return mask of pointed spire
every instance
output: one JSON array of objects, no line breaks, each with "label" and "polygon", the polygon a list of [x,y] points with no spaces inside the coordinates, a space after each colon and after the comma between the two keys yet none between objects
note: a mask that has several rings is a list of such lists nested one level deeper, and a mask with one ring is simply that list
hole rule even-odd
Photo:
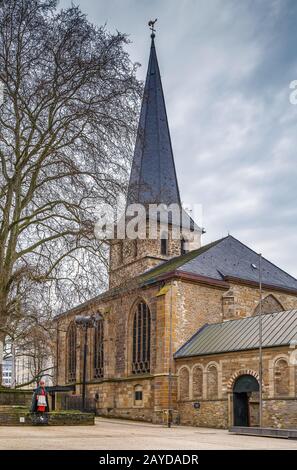
[{"label": "pointed spire", "polygon": [[127,204],[138,203],[144,204],[161,203],[167,204],[176,203],[181,205],[169,130],[160,73],[157,58],[154,40],[155,37],[154,22],[149,22],[152,31],[151,38],[151,44],[150,55],[139,122],[127,198]]}]

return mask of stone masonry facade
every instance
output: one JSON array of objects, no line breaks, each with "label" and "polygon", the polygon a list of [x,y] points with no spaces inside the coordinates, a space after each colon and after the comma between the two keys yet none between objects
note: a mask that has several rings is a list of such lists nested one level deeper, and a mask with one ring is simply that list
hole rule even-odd
[{"label": "stone masonry facade", "polygon": [[[227,428],[233,424],[233,386],[236,379],[242,375],[252,375],[259,381],[259,354],[257,350],[243,351],[210,356],[194,357],[176,361],[176,369],[178,377],[178,407],[181,423],[207,427]],[[282,348],[267,348],[263,352],[263,427],[290,428],[297,428],[297,366],[291,363],[290,358],[292,350],[283,346]],[[259,425],[259,397],[256,392],[249,398],[249,408],[251,419],[251,426]],[[198,371],[200,371],[199,387],[195,380]],[[194,407],[198,401],[199,408]]]},{"label": "stone masonry facade", "polygon": [[[112,241],[110,246],[109,269],[109,287],[112,288],[132,279],[137,275],[141,274],[147,270],[152,268],[169,259],[180,255],[181,251],[181,237],[186,241],[188,251],[201,247],[201,233],[198,231],[193,231],[183,228],[182,233],[178,236],[180,229],[174,228],[169,224],[168,226],[158,224],[156,234],[158,238],[150,238],[149,227],[148,221],[146,224],[146,239],[117,239]],[[162,255],[160,241],[161,236],[167,236],[167,253]]]},{"label": "stone masonry facade", "polygon": [[[216,357],[194,358],[174,361],[170,349],[170,319],[171,317],[172,340],[171,350],[172,354],[180,347],[200,328],[206,323],[214,323],[233,318],[239,318],[256,314],[259,298],[258,288],[233,282],[223,287],[179,278],[173,278],[167,281],[156,282],[149,286],[138,287],[132,282],[119,293],[112,290],[99,299],[61,315],[57,320],[57,384],[67,384],[67,333],[69,325],[77,314],[89,315],[100,311],[104,318],[104,373],[101,379],[93,379],[93,346],[94,334],[91,328],[88,333],[87,392],[89,399],[95,401],[98,415],[130,418],[154,422],[163,422],[169,407],[169,381],[171,380],[171,403],[176,419],[181,423],[203,426],[228,427],[232,421],[232,394],[227,385],[234,375],[243,370],[250,370],[257,374],[258,369],[257,352],[247,352]],[[294,425],[294,416],[291,412],[295,405],[296,389],[296,370],[289,365],[285,372],[290,376],[289,391],[285,390],[277,399],[274,392],[273,363],[278,354],[284,354],[284,359],[288,364],[288,351],[267,350],[264,355],[266,363],[264,376],[265,388],[265,402],[264,411],[267,424],[283,427],[285,422]],[[136,375],[132,374],[132,321],[138,301],[144,301],[149,307],[151,314],[151,367],[149,373]],[[277,302],[286,310],[297,306],[297,296],[280,291],[264,289],[263,297],[269,311],[270,300]],[[82,391],[82,361],[83,339],[82,332],[78,329],[76,349],[76,394],[80,395]],[[185,367],[189,372],[189,378],[185,372],[185,381],[189,381],[189,389],[186,395],[181,394],[180,374]],[[202,391],[201,396],[191,394],[194,379]],[[192,374],[195,364],[201,365],[201,373],[197,372],[194,378]],[[142,400],[135,400],[135,392],[141,386]],[[228,301],[228,309],[226,314],[226,294],[232,292],[232,299]],[[251,414],[257,415],[257,403],[251,406]],[[200,404],[199,410],[194,409],[193,403],[198,400]],[[275,417],[274,412],[278,407],[281,411],[279,418]],[[207,389],[218,391],[210,396]],[[173,374],[169,380],[169,369],[171,365]],[[203,385],[199,384],[203,376]],[[287,414],[290,420],[286,421]]]}]

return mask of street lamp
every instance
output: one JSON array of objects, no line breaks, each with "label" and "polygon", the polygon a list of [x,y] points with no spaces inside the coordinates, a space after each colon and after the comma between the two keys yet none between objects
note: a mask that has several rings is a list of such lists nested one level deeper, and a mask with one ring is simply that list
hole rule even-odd
[{"label": "street lamp", "polygon": [[87,347],[88,347],[87,343],[88,339],[88,329],[94,327],[98,321],[103,319],[102,315],[99,311],[94,315],[89,316],[77,315],[75,318],[75,322],[77,326],[82,328],[84,332],[84,342],[83,365],[83,373],[82,396],[82,410],[85,411],[86,407],[86,383],[87,361]]},{"label": "street lamp", "polygon": [[262,397],[263,393],[262,388],[263,366],[262,343],[262,254],[259,254],[259,267],[253,264],[251,265],[253,269],[259,269],[259,298],[260,296],[259,303],[259,427],[262,427],[263,413],[263,401]]},{"label": "street lamp", "polygon": [[169,363],[168,384],[168,410],[167,425],[169,429],[172,425],[172,417],[173,419],[172,412],[172,354],[173,350],[172,339],[172,320],[173,310],[172,312],[173,307],[172,302],[173,304],[173,292],[172,294],[173,287],[173,283],[171,279],[170,290],[170,303],[169,334]]}]

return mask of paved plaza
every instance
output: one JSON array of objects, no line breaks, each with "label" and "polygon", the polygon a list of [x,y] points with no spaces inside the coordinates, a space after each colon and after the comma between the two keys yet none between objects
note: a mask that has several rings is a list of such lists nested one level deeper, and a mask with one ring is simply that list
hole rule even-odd
[{"label": "paved plaza", "polygon": [[139,449],[150,450],[175,449],[180,450],[187,449],[191,450],[236,449],[297,449],[297,441],[282,439],[232,435],[225,430],[179,426],[168,429],[162,426],[145,423],[111,419],[96,418],[95,426],[36,427],[0,427],[0,450],[28,449],[39,450],[45,449],[62,450],[86,449],[91,450],[122,450]]}]

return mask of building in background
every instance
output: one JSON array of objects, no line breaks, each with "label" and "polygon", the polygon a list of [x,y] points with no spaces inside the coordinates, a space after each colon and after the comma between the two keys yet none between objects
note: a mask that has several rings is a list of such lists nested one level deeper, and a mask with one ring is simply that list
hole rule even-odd
[{"label": "building in background", "polygon": [[46,355],[46,354],[41,355],[40,349],[35,350],[35,349],[31,347],[27,350],[14,344],[8,339],[5,344],[4,350],[5,352],[5,357],[3,361],[2,376],[2,383],[5,387],[30,389],[34,389],[37,383],[42,376],[45,380],[48,386],[52,385],[54,372],[54,361],[51,354]]},{"label": "building in background", "polygon": [[12,383],[12,359],[13,358],[9,357],[3,360],[2,369],[2,385],[6,387],[11,387]]}]

